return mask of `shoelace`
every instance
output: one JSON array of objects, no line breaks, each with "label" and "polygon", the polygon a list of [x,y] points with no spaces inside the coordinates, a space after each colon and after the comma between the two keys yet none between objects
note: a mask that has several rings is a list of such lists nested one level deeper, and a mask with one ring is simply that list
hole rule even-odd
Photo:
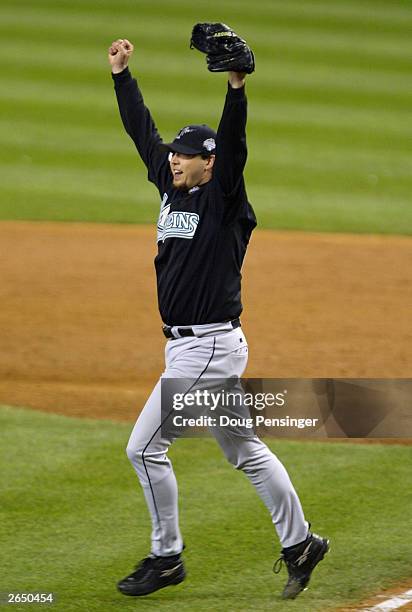
[{"label": "shoelace", "polygon": [[273,571],[276,575],[277,574],[281,571],[282,565],[285,560],[285,558],[283,554],[276,560],[273,567]]},{"label": "shoelace", "polygon": [[140,561],[135,567],[135,571],[134,574],[145,567],[149,562],[155,558],[154,556],[148,556]]}]

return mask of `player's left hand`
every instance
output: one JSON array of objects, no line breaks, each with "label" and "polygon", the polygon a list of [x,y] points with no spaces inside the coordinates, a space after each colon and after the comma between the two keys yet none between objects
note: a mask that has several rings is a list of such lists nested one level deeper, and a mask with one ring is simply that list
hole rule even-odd
[{"label": "player's left hand", "polygon": [[246,42],[240,37],[228,26],[222,23],[198,23],[193,28],[190,43],[191,49],[193,47],[206,54],[207,65],[209,71],[214,72],[234,71],[240,73],[251,74],[255,69],[254,54]]},{"label": "player's left hand", "polygon": [[242,72],[238,72],[230,71],[228,73],[228,79],[230,84],[232,88],[236,89],[240,88],[244,86],[246,77],[246,73]]}]

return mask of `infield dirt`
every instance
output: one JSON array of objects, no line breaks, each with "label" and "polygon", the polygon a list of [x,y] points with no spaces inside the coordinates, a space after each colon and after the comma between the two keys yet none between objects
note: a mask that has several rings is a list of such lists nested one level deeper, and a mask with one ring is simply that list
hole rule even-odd
[{"label": "infield dirt", "polygon": [[[165,341],[157,308],[153,260],[156,250],[154,227],[63,223],[0,222],[0,339],[0,403],[26,406],[71,415],[133,421],[162,370]],[[409,377],[412,358],[412,329],[409,321],[412,308],[412,239],[407,237],[300,233],[262,230],[254,233],[244,267],[242,324],[250,346],[249,366],[245,375],[252,377],[346,377],[396,378]]]}]

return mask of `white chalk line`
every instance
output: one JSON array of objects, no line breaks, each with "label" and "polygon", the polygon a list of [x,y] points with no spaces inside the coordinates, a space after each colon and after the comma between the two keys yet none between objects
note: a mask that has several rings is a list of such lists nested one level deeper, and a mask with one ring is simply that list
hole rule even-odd
[{"label": "white chalk line", "polygon": [[361,612],[389,612],[401,608],[407,604],[407,603],[412,602],[412,589],[411,589],[399,595],[398,595],[372,607],[362,608]]}]

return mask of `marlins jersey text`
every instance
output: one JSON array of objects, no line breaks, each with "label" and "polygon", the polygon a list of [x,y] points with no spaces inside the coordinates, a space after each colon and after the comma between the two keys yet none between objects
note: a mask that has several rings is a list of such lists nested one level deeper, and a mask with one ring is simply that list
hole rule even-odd
[{"label": "marlins jersey text", "polygon": [[161,206],[157,227],[157,242],[163,242],[169,238],[176,238],[191,239],[194,237],[199,221],[199,216],[197,213],[185,211],[170,211],[171,204],[166,205],[168,194],[164,194]]}]

